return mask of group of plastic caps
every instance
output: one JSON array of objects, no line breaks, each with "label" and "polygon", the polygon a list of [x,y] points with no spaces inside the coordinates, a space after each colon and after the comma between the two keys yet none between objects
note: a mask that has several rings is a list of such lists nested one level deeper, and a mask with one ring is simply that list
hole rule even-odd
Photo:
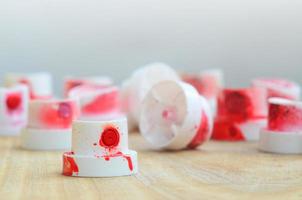
[{"label": "group of plastic caps", "polygon": [[266,78],[257,79],[253,80],[251,86],[247,88],[225,88],[222,71],[217,69],[206,70],[193,74],[177,72],[167,65],[162,63],[154,63],[137,69],[123,84],[121,88],[115,86],[109,77],[67,77],[64,81],[64,99],[55,98],[52,91],[52,79],[50,74],[46,73],[20,74],[9,74],[5,76],[5,87],[0,89],[0,134],[16,135],[21,131],[21,146],[26,149],[37,150],[68,150],[63,156],[63,174],[69,176],[100,177],[130,175],[138,172],[137,153],[128,149],[128,126],[131,131],[138,127],[140,132],[153,148],[176,150],[196,148],[211,138],[216,140],[231,141],[242,141],[259,140],[259,150],[276,153],[302,153],[302,103],[298,101],[300,96],[300,88],[297,84],[287,80]]},{"label": "group of plastic caps", "polygon": [[21,147],[30,150],[68,150],[63,155],[63,174],[67,176],[98,177],[119,176],[135,174],[138,170],[137,159],[137,152],[128,149],[128,135],[127,120],[121,109],[120,93],[120,89],[113,85],[113,81],[109,78],[105,77],[88,77],[84,78],[72,77],[65,78],[64,83],[64,98],[55,98],[52,91],[52,76],[48,73],[33,73],[31,74],[9,74],[4,77],[4,82],[6,87],[0,88],[0,96],[1,100],[0,107],[0,131],[1,135],[17,135],[21,132]]},{"label": "group of plastic caps", "polygon": [[[196,148],[210,138],[221,141],[259,141],[259,150],[275,153],[301,153],[302,121],[302,116],[299,108],[302,104],[299,100],[300,96],[300,86],[292,81],[278,78],[262,78],[254,79],[249,87],[243,88],[228,88],[224,86],[223,73],[219,70],[206,70],[196,74],[177,73],[172,69],[165,65],[157,63],[137,70],[124,84],[124,95],[128,96],[128,118],[131,122],[130,127],[138,125],[141,133],[153,147],[163,149],[188,149]],[[272,121],[278,114],[279,118],[274,124],[285,124],[283,129],[275,129],[271,128]],[[272,104],[276,104],[283,109],[273,109]],[[280,117],[283,117],[281,122]]]}]

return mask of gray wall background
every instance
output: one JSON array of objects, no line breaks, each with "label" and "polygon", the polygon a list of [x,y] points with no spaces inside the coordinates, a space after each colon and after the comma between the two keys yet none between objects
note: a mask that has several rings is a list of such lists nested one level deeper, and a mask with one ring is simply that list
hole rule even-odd
[{"label": "gray wall background", "polygon": [[190,71],[197,71],[203,68],[224,68],[228,85],[246,86],[252,77],[263,76],[280,76],[293,79],[301,83],[302,61],[302,0],[296,0],[26,0],[0,0],[0,75],[10,71],[49,71],[54,74],[56,82],[56,90],[60,91],[61,79],[65,74],[84,75],[110,75],[118,82],[126,77],[137,67],[153,61],[163,61],[178,69]]}]

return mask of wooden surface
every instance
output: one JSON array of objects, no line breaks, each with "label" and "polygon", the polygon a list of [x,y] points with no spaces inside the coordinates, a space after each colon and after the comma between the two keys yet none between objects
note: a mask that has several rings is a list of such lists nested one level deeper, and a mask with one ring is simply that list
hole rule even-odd
[{"label": "wooden surface", "polygon": [[115,199],[213,199],[302,199],[302,156],[287,156],[259,153],[256,148],[256,143],[241,143],[209,142],[197,151],[163,152],[151,151],[139,134],[131,134],[130,139],[131,147],[139,152],[139,172],[136,176],[112,178],[82,178],[66,177],[61,175],[61,152],[39,152],[22,150],[18,146],[18,138],[0,138],[0,199],[56,199],[104,199],[108,200]]}]

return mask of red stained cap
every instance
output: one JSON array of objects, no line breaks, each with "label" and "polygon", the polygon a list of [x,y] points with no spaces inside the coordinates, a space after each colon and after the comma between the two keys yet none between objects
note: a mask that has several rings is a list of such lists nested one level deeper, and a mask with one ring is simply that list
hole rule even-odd
[{"label": "red stained cap", "polygon": [[115,147],[119,144],[120,136],[119,137],[119,132],[116,128],[112,127],[107,127],[109,128],[105,128],[105,129],[102,133],[101,138],[99,142],[101,146],[110,147],[110,148]]},{"label": "red stained cap", "polygon": [[219,114],[222,115],[226,116],[233,121],[240,122],[244,121],[253,115],[253,106],[250,98],[248,94],[249,90],[244,91],[236,90],[226,90],[228,89],[224,90],[220,98],[219,99],[218,104]]}]

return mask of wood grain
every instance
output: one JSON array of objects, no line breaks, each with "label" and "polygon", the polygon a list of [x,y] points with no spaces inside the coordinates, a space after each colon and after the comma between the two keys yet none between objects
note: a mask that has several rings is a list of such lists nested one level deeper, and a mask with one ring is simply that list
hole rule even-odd
[{"label": "wood grain", "polygon": [[132,199],[251,199],[302,199],[302,155],[289,156],[269,154],[258,152],[256,148],[256,143],[243,143],[209,142],[196,151],[163,152],[150,150],[150,148],[138,134],[130,134],[131,148],[137,150],[139,154],[139,172],[136,176],[112,178],[82,178],[66,177],[61,175],[61,158],[62,152],[48,152],[28,151],[20,149],[18,138],[12,138],[6,137],[0,138],[0,199],[84,199]]}]

